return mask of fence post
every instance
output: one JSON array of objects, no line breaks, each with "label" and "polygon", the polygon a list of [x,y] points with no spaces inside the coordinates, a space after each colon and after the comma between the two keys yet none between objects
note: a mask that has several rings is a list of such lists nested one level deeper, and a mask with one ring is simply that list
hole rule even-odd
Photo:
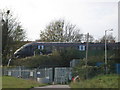
[{"label": "fence post", "polygon": [[19,66],[19,77],[23,77],[21,75],[22,69],[21,71],[21,66]]}]

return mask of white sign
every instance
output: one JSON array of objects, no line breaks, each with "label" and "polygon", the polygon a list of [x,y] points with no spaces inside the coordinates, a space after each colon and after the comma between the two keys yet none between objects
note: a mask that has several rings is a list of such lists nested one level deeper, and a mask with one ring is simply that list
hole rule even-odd
[{"label": "white sign", "polygon": [[42,74],[39,72],[37,72],[37,74]]},{"label": "white sign", "polygon": [[8,71],[8,76],[11,76],[11,71]]},{"label": "white sign", "polygon": [[49,75],[48,77],[45,78],[48,79],[49,79]]},{"label": "white sign", "polygon": [[33,72],[30,72],[30,76],[33,76]]}]

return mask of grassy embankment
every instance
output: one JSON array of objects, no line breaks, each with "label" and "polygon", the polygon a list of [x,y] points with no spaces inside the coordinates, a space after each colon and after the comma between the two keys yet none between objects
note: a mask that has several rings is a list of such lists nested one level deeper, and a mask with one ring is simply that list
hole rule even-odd
[{"label": "grassy embankment", "polygon": [[48,84],[41,84],[35,81],[31,80],[27,80],[19,78],[11,77],[7,76],[3,76],[2,79],[2,88],[30,88],[43,86]]},{"label": "grassy embankment", "polygon": [[71,88],[118,88],[119,87],[120,88],[119,84],[120,78],[118,75],[99,75],[101,76],[97,76],[91,79],[86,80],[78,82],[73,83],[73,82],[70,84]]}]

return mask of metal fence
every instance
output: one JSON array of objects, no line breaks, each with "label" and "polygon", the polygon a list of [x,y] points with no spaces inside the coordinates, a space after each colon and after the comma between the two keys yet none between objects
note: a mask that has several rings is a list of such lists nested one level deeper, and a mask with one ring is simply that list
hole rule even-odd
[{"label": "metal fence", "polygon": [[30,68],[22,67],[18,66],[20,67],[5,68],[2,69],[2,74],[4,75],[16,77],[26,79],[32,79],[37,81],[41,83],[52,83],[52,82],[64,84],[65,83],[67,83],[71,76],[71,68],[64,67],[54,68],[54,71],[53,68]]},{"label": "metal fence", "polygon": [[60,68],[55,68],[55,76],[54,81],[55,83],[59,83],[64,84],[70,82],[68,81],[72,79],[71,70],[71,68],[66,67],[62,67]]}]

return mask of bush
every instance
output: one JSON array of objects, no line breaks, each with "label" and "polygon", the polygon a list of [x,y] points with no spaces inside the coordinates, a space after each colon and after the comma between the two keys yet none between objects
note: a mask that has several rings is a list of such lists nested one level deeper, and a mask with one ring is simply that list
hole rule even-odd
[{"label": "bush", "polygon": [[45,67],[50,66],[58,66],[65,65],[61,62],[62,58],[58,52],[56,51],[54,52],[52,53],[54,54],[48,55],[38,55],[30,57],[23,58],[14,60],[13,64],[19,66],[33,67],[43,67],[47,66]]},{"label": "bush", "polygon": [[91,66],[95,66],[97,62],[104,62],[104,56],[96,55],[98,56],[92,56],[88,58],[88,64]]},{"label": "bush", "polygon": [[64,62],[65,66],[70,66],[70,61],[74,59],[83,59],[85,56],[85,52],[84,51],[80,51],[76,49],[71,47],[71,48],[62,49],[59,51],[57,52],[59,52],[61,57],[62,57],[62,62]]},{"label": "bush", "polygon": [[95,76],[100,74],[104,74],[104,69],[101,68],[103,67],[91,66],[86,66],[88,67],[84,66],[80,66],[82,67],[75,67],[73,70],[73,76],[75,76],[79,75],[80,78],[84,80],[85,79],[89,78],[93,78]]},{"label": "bush", "polygon": [[[65,49],[61,49],[57,51],[58,50],[55,50],[51,53],[53,54],[45,55],[37,55],[40,53],[40,50],[36,50],[36,56],[28,57],[14,60],[13,65],[20,65],[29,67],[33,67],[46,66],[63,66],[67,67],[70,66],[70,61],[73,59],[77,59],[83,57],[85,52],[80,52],[79,50],[72,48],[67,48]],[[43,54],[45,54],[42,52],[45,52],[45,50],[41,51]]]},{"label": "bush", "polygon": [[73,74],[73,76],[75,76],[79,75],[81,79],[92,78],[97,75],[102,74],[106,73],[105,72],[104,65],[98,66],[100,67],[94,66],[90,66],[89,63],[86,67],[85,64],[85,60],[83,59],[84,60],[80,60],[80,64],[73,68],[72,72]]},{"label": "bush", "polygon": [[119,78],[119,76],[117,75],[112,74],[110,75],[99,75],[91,79],[86,80],[82,81],[82,79],[80,82],[72,83],[70,85],[71,88],[93,88],[98,89],[99,88],[103,89],[107,88],[105,89],[110,88],[112,88],[110,89],[117,88],[115,89],[119,88],[118,82]]}]

